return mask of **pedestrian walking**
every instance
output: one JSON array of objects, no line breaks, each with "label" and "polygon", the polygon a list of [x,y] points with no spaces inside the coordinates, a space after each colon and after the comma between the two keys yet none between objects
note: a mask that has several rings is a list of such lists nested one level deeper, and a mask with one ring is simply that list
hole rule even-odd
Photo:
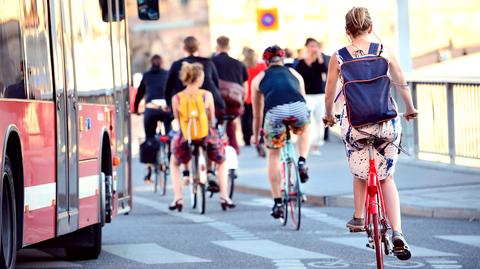
[{"label": "pedestrian walking", "polygon": [[[251,87],[252,81],[258,74],[267,69],[267,66],[265,62],[259,62],[258,57],[254,50],[250,48],[246,47],[243,49],[244,63],[247,68],[248,77],[247,88],[247,92],[245,100],[244,109],[244,113],[241,119],[241,124],[243,136],[244,141],[247,146],[251,144],[251,137],[253,133],[253,121],[252,98],[252,91]],[[265,157],[266,155],[265,151],[262,145],[257,145],[257,151],[260,157]]]},{"label": "pedestrian walking", "polygon": [[[220,90],[226,104],[227,105],[225,113],[236,117],[240,116],[243,112],[244,106],[245,94],[247,87],[248,76],[246,67],[243,63],[229,56],[228,52],[230,48],[229,43],[230,41],[228,37],[224,36],[217,37],[217,54],[212,59],[213,62],[218,72]],[[236,126],[235,119],[227,121],[226,129],[226,133],[229,140],[229,145],[233,147],[239,155],[240,151],[240,147],[239,147],[236,135]],[[237,96],[241,93],[241,99],[234,98],[231,96]]]},{"label": "pedestrian walking", "polygon": [[304,59],[299,60],[295,68],[302,76],[305,82],[306,98],[307,105],[311,113],[312,117],[310,129],[310,141],[312,154],[316,155],[320,155],[320,147],[323,143],[325,129],[322,120],[324,112],[324,96],[325,94],[324,77],[327,73],[327,66],[320,47],[320,43],[314,38],[307,38],[305,45],[306,54]]}]

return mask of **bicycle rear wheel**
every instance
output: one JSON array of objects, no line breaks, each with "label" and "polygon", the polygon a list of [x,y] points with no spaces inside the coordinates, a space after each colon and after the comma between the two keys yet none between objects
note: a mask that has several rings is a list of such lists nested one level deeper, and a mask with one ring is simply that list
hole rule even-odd
[{"label": "bicycle rear wheel", "polygon": [[292,223],[293,225],[296,230],[299,230],[301,226],[301,203],[302,197],[300,192],[300,188],[299,184],[300,184],[298,176],[297,169],[296,165],[292,162],[289,169],[293,172],[291,174],[295,176],[290,176],[290,202],[289,200],[290,206],[291,217]]},{"label": "bicycle rear wheel", "polygon": [[191,182],[190,185],[190,201],[192,209],[196,209],[197,205],[197,189],[195,185],[195,183]]},{"label": "bicycle rear wheel", "polygon": [[158,191],[159,177],[159,173],[160,175],[161,171],[159,171],[159,167],[156,163],[154,166],[154,171],[155,175],[154,180],[154,193],[157,193]]},{"label": "bicycle rear wheel", "polygon": [[382,269],[384,268],[383,259],[383,245],[381,241],[381,237],[379,225],[379,219],[378,214],[372,214],[372,221],[374,233],[374,245],[376,257],[377,267],[378,269]]},{"label": "bicycle rear wheel", "polygon": [[200,183],[201,184],[197,184],[197,201],[198,211],[200,214],[204,214],[205,213],[206,203],[206,189],[205,185]]},{"label": "bicycle rear wheel", "polygon": [[167,172],[168,171],[164,170],[160,172],[160,179],[161,195],[164,196],[166,195],[167,179]]},{"label": "bicycle rear wheel", "polygon": [[229,169],[228,176],[228,188],[229,198],[232,199],[233,197],[234,190],[235,184],[235,179],[237,178],[236,171],[233,169]]},{"label": "bicycle rear wheel", "polygon": [[283,205],[284,207],[283,218],[280,220],[285,227],[288,221],[289,203],[289,202],[291,198],[289,194],[291,191],[291,185],[289,184],[289,180],[291,172],[290,167],[288,167],[285,163],[285,170],[283,174],[284,178],[283,180],[284,184],[283,189],[284,189],[283,198]]}]

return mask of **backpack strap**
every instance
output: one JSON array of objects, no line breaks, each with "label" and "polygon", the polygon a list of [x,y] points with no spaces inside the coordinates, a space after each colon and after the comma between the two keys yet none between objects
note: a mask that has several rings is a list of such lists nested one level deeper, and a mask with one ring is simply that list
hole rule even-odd
[{"label": "backpack strap", "polygon": [[348,51],[346,47],[341,48],[343,49],[338,50],[338,54],[341,58],[343,62],[345,62],[353,60],[353,58]]},{"label": "backpack strap", "polygon": [[[383,52],[383,44],[375,43],[371,42],[373,43],[370,43],[369,50],[368,54],[373,55],[375,55],[380,56]],[[380,49],[377,55],[377,53],[379,46],[380,48]]]}]

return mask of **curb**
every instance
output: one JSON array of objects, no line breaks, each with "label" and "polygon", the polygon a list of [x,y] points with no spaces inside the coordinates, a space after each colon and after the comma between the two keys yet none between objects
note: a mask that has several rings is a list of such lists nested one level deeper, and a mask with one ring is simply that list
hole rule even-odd
[{"label": "curb", "polygon": [[[410,216],[443,219],[458,219],[472,221],[480,221],[480,210],[459,208],[443,208],[425,207],[414,205],[401,204],[401,212],[403,215]],[[328,196],[308,195],[307,204],[322,207],[352,207],[353,203],[353,198],[342,196]],[[269,190],[258,188],[242,186],[237,185],[234,190],[243,193],[264,196],[270,196],[271,194]]]}]

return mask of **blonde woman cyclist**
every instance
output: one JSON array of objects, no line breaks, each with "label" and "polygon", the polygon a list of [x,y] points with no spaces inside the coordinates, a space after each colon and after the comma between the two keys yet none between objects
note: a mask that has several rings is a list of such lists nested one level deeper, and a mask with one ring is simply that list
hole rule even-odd
[{"label": "blonde woman cyclist", "polygon": [[[341,133],[346,146],[347,157],[353,177],[354,201],[354,216],[347,224],[348,228],[356,229],[364,227],[364,211],[366,182],[368,171],[368,148],[360,143],[360,139],[368,137],[365,133],[372,134],[388,140],[390,142],[375,148],[377,157],[380,158],[378,170],[378,175],[381,180],[381,184],[387,215],[393,230],[392,241],[395,247],[404,249],[403,254],[396,257],[402,260],[409,260],[411,254],[402,232],[400,206],[398,191],[393,178],[396,162],[398,158],[398,149],[394,144],[399,145],[401,134],[401,125],[399,117],[381,123],[368,125],[357,128],[353,128],[350,124],[344,108],[341,124]],[[372,22],[368,9],[360,7],[353,7],[346,15],[346,33],[352,43],[341,50],[348,51],[349,58],[356,59],[373,54],[385,57],[388,61],[389,75],[392,83],[396,88],[405,104],[406,110],[404,117],[408,120],[416,117],[417,112],[414,107],[409,89],[401,69],[395,57],[391,51],[383,48],[383,45],[379,45],[378,49],[374,49],[378,44],[374,44],[373,49],[369,37],[372,32]],[[331,126],[334,122],[333,107],[337,81],[341,73],[340,68],[343,63],[350,59],[343,59],[339,50],[332,56],[329,64],[326,88],[325,105],[326,110],[324,119],[325,123]]]},{"label": "blonde woman cyclist", "polygon": [[[223,209],[236,207],[229,197],[227,190],[227,182],[228,180],[226,167],[224,163],[225,157],[224,148],[217,145],[221,145],[212,127],[214,123],[215,115],[215,111],[213,95],[209,91],[200,89],[204,79],[204,73],[202,64],[183,62],[180,72],[180,78],[186,87],[184,90],[176,94],[172,99],[172,108],[174,116],[181,124],[189,119],[182,108],[188,105],[187,102],[197,102],[195,107],[205,110],[198,113],[200,121],[208,121],[208,130],[203,137],[194,140],[205,147],[209,161],[217,162],[217,172],[219,180],[221,198],[221,205]],[[182,190],[182,185],[180,171],[180,165],[189,163],[191,156],[187,139],[183,133],[186,130],[182,129],[174,139],[172,145],[173,158],[171,158],[170,166],[174,193],[174,200],[169,207],[170,210],[176,210],[181,211],[183,207]]]}]

